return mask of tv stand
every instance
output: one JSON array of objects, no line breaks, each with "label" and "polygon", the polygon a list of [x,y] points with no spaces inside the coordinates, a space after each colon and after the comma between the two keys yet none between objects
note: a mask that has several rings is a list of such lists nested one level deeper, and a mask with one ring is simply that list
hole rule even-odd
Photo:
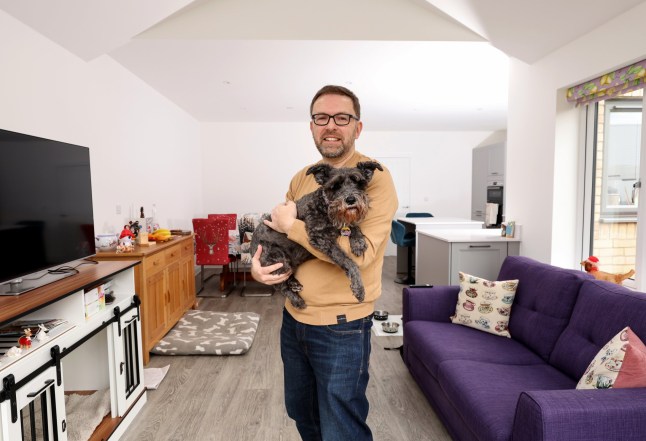
[{"label": "tv stand", "polygon": [[88,259],[82,259],[73,262],[69,265],[59,265],[36,272],[30,275],[19,278],[0,284],[0,296],[14,296],[23,294],[31,290],[44,286],[62,279],[76,274],[79,266],[90,263],[96,264],[96,261]]},{"label": "tv stand", "polygon": [[[42,341],[34,338],[30,349],[25,349],[16,357],[0,356],[0,441],[10,441],[37,438],[31,429],[36,426],[36,433],[47,432],[47,437],[40,435],[38,439],[66,439],[69,417],[66,413],[64,396],[72,392],[86,393],[96,391],[108,391],[110,398],[110,408],[107,415],[95,430],[91,440],[119,439],[146,402],[142,360],[140,303],[134,289],[134,274],[137,261],[125,262],[106,262],[78,267],[79,273],[18,296],[0,297],[0,328],[17,320],[36,321],[50,319],[62,319],[67,322],[49,331],[49,338]],[[115,299],[113,303],[86,318],[85,294],[94,287],[110,281]]]}]

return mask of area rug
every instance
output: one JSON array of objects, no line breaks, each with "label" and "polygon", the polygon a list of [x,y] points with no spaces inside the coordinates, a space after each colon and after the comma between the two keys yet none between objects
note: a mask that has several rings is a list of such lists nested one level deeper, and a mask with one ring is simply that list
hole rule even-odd
[{"label": "area rug", "polygon": [[260,318],[258,314],[249,312],[229,313],[195,310],[189,310],[161,341],[160,340],[150,352],[160,355],[240,355],[245,353],[251,348],[256,332]]}]

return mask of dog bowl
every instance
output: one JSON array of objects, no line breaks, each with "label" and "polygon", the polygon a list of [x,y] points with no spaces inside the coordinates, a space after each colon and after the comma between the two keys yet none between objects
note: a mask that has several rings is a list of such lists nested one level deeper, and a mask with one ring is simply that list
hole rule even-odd
[{"label": "dog bowl", "polygon": [[374,319],[377,320],[387,320],[388,318],[388,311],[380,310],[375,310],[374,313]]},{"label": "dog bowl", "polygon": [[397,333],[399,328],[399,323],[393,322],[386,322],[382,323],[382,330],[387,333]]}]

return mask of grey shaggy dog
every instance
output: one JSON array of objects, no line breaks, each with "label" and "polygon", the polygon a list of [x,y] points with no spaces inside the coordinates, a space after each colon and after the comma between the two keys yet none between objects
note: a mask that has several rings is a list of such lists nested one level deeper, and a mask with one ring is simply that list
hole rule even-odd
[{"label": "grey shaggy dog", "polygon": [[[364,299],[365,293],[358,265],[338,246],[337,239],[341,234],[349,236],[351,250],[354,255],[361,256],[367,248],[364,237],[358,225],[366,216],[369,206],[369,199],[366,190],[375,170],[383,171],[382,166],[376,161],[358,162],[357,167],[335,168],[326,164],[317,164],[307,170],[306,175],[312,174],[320,187],[296,201],[297,218],[304,222],[311,246],[325,254],[337,265],[342,268],[349,279],[352,292],[361,303]],[[260,243],[263,249],[260,258],[261,265],[266,266],[280,262],[285,264],[273,274],[282,274],[291,270],[293,274],[275,288],[289,299],[295,308],[304,309],[306,305],[300,294],[303,287],[294,275],[297,267],[304,262],[315,257],[306,248],[288,239],[286,234],[277,232],[261,222],[254,231],[251,243],[251,254],[254,255]],[[269,215],[262,219],[270,219]]]}]

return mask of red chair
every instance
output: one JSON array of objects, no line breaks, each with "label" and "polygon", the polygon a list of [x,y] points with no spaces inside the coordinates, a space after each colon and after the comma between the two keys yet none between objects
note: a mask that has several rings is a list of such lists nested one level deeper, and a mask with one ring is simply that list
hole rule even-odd
[{"label": "red chair", "polygon": [[[234,286],[237,286],[237,281],[239,269],[240,251],[240,240],[237,234],[237,214],[207,214],[208,219],[219,219],[227,221],[227,227],[229,231],[228,243],[229,249],[229,255],[231,262],[234,266],[233,271],[226,272],[226,277],[231,276],[233,277]],[[226,280],[221,281],[221,289],[224,290],[224,285],[226,284]],[[231,231],[236,232],[236,235],[231,235]]]},{"label": "red chair", "polygon": [[[201,266],[201,276],[202,286],[199,291],[203,289],[205,281],[209,279],[204,277],[204,266],[209,265],[222,265],[223,277],[221,275],[220,291],[224,292],[226,277],[229,271],[229,265],[236,260],[234,256],[233,260],[229,254],[229,221],[226,219],[192,219],[195,236],[195,242],[196,264]],[[223,298],[228,296],[235,287],[235,283],[227,292],[222,295]]]}]

